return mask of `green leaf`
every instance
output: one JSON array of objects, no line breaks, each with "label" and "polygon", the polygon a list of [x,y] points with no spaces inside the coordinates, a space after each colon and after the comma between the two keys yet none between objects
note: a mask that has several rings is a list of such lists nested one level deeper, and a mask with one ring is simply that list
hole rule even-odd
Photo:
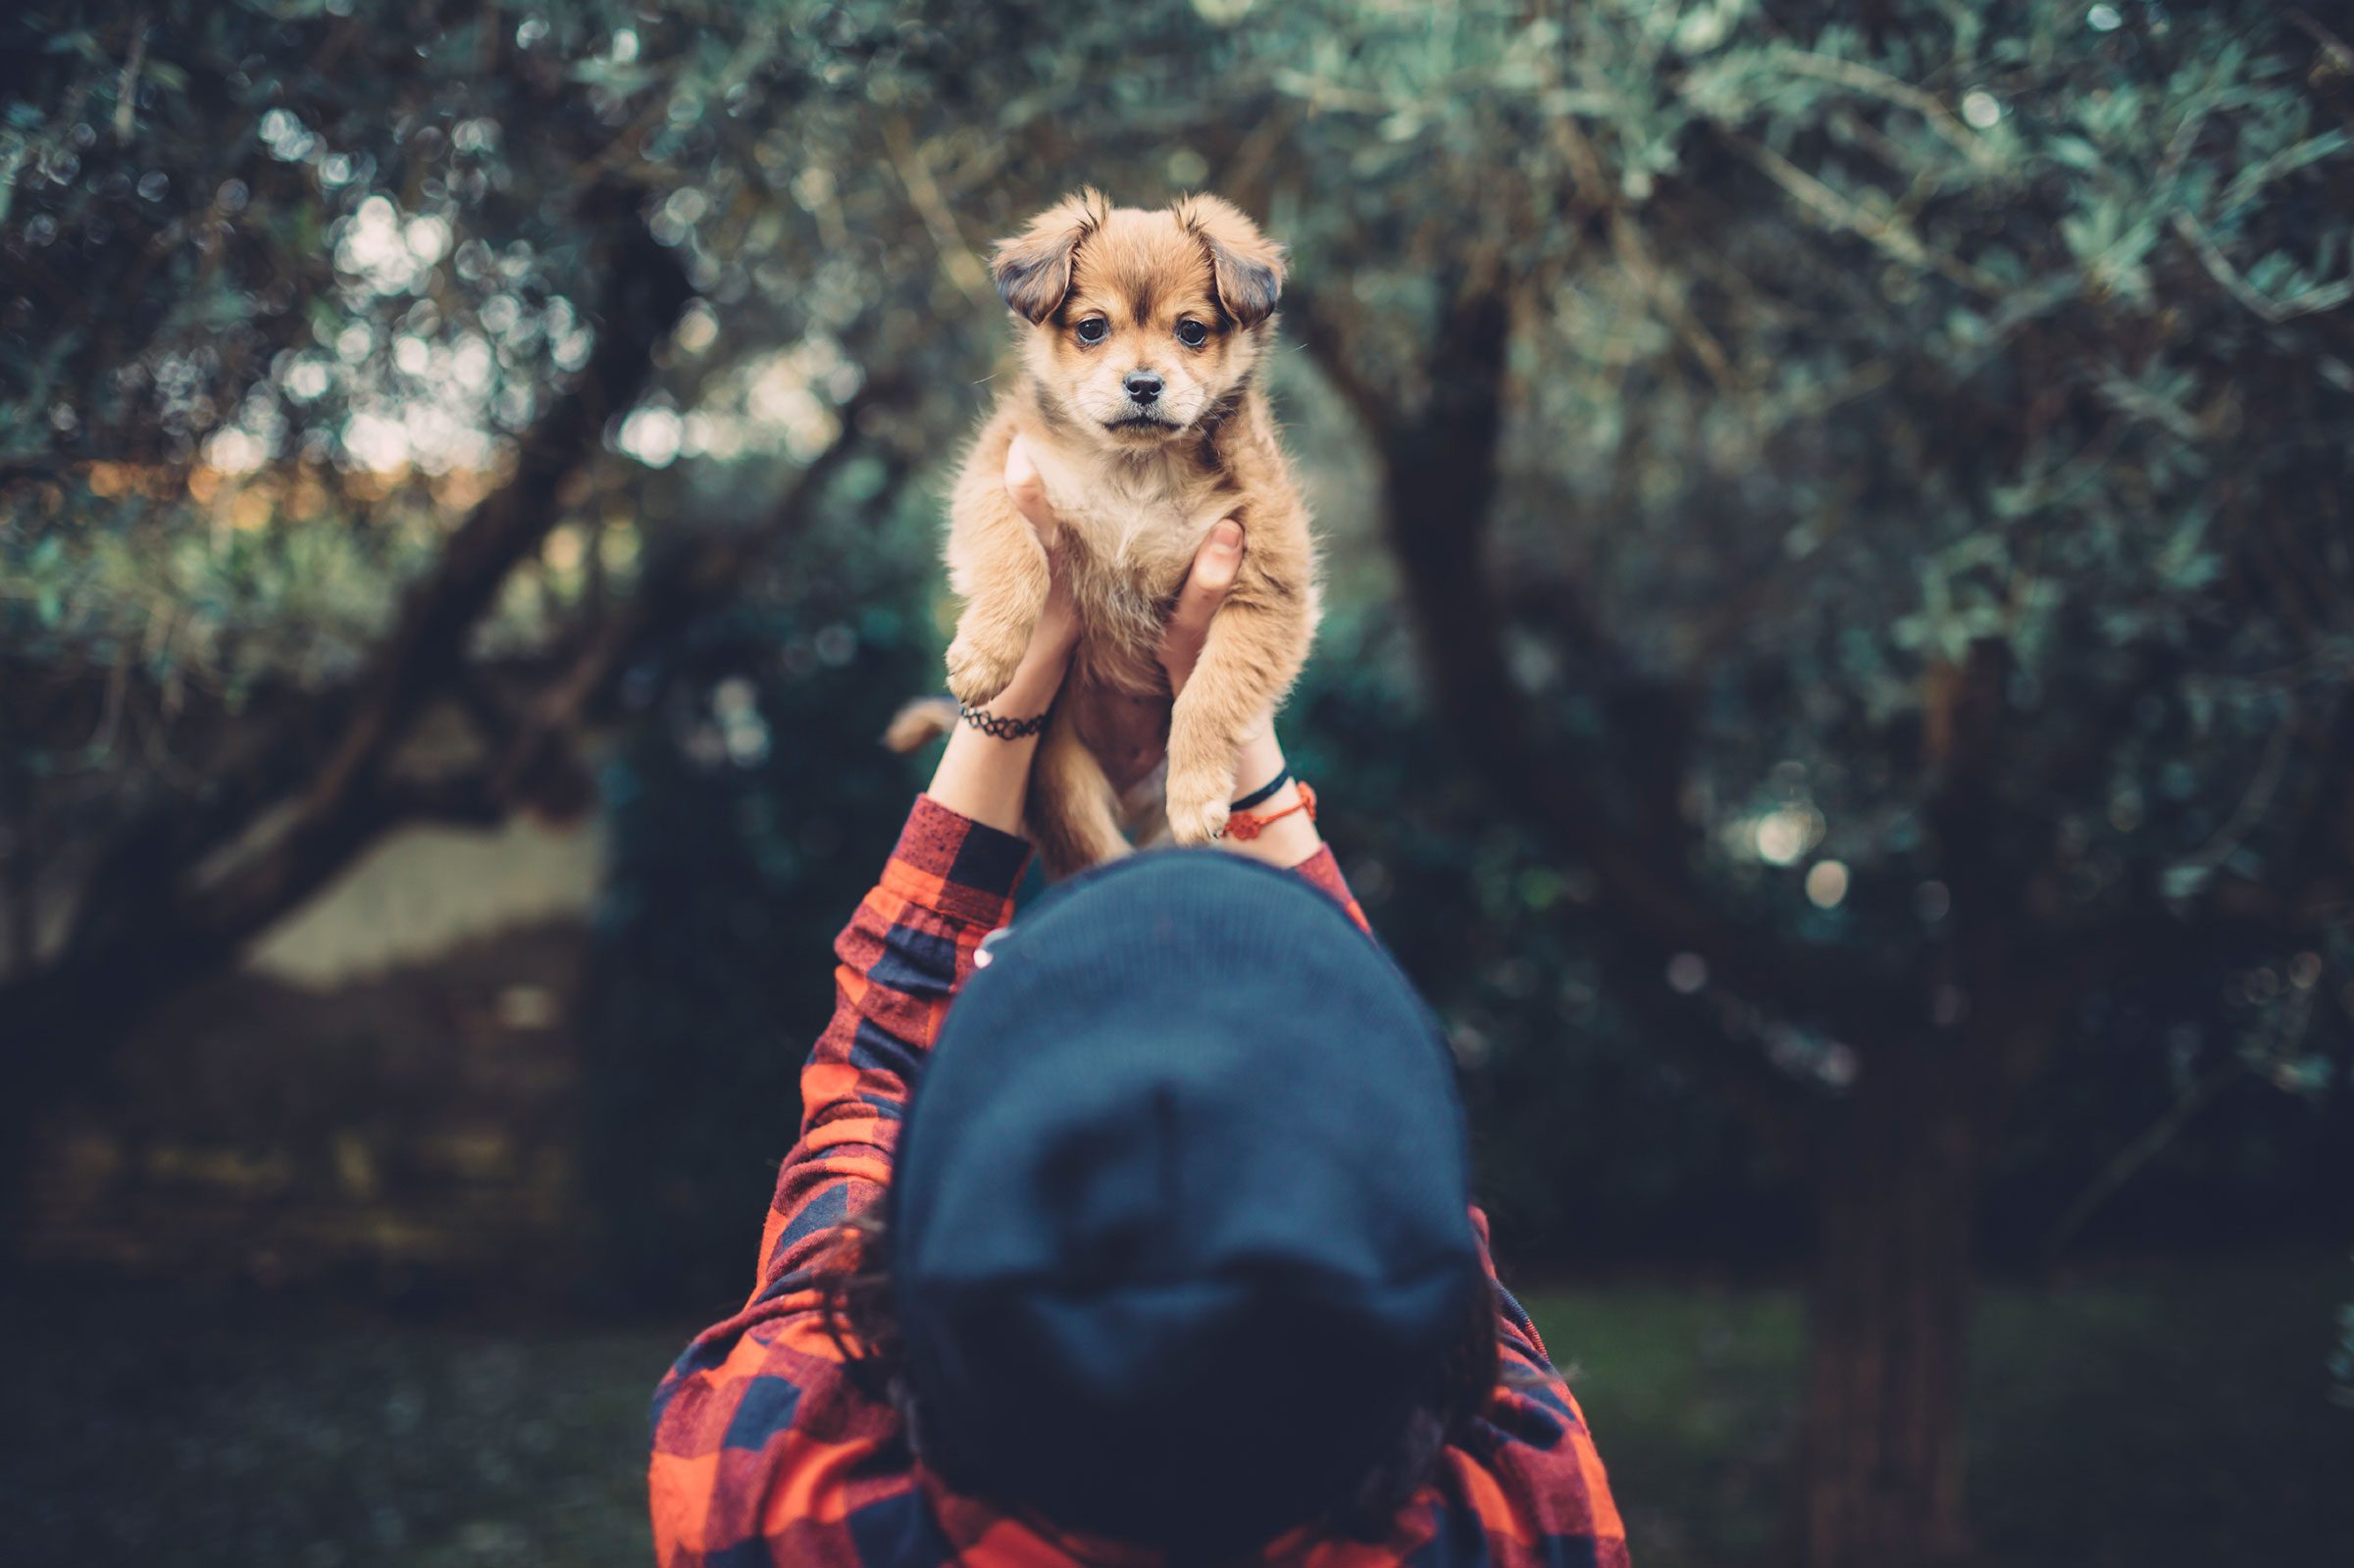
[{"label": "green leaf", "polygon": [[2185,899],[2193,896],[2211,880],[2212,868],[2194,863],[2183,863],[2167,868],[2162,877],[2162,889],[2165,897],[2175,899]]}]

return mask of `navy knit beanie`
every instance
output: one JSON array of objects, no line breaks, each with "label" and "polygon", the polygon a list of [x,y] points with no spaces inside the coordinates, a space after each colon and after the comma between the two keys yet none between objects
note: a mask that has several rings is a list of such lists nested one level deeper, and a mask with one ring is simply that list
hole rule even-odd
[{"label": "navy knit beanie", "polygon": [[951,1009],[902,1126],[890,1198],[890,1267],[926,1458],[954,1483],[1071,1530],[1194,1552],[1244,1551],[1331,1506],[1400,1439],[1487,1287],[1469,1223],[1466,1144],[1451,1066],[1430,1017],[1400,971],[1331,899],[1295,876],[1224,852],[1178,850],[1137,855],[1056,888],[999,937]]}]

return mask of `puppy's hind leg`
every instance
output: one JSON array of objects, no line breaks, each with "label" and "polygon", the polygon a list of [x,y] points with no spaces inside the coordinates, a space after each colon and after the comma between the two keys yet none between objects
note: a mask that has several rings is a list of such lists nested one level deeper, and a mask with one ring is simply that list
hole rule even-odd
[{"label": "puppy's hind leg", "polygon": [[1134,847],[1141,849],[1168,845],[1171,841],[1165,795],[1166,778],[1165,755],[1159,765],[1119,795],[1116,811],[1123,833]]},{"label": "puppy's hind leg", "polygon": [[1032,765],[1025,824],[1050,878],[1057,880],[1128,853],[1131,847],[1119,829],[1114,791],[1100,763],[1081,739],[1068,703],[1054,711]]}]

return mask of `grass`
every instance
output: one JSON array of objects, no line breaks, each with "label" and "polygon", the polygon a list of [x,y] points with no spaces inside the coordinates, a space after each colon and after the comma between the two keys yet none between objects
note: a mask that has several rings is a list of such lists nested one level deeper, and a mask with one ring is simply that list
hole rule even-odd
[{"label": "grass", "polygon": [[1779,1504],[1795,1439],[1801,1316],[1797,1295],[1788,1290],[1620,1287],[1581,1291],[1530,1291],[1524,1300],[1587,1414],[1643,1568],[1755,1562],[1771,1549],[1783,1517]]},{"label": "grass", "polygon": [[[2354,1544],[2354,1411],[2332,1402],[2326,1369],[2335,1307],[2354,1284],[2342,1258],[2176,1263],[2053,1287],[1997,1286],[1982,1292],[1974,1322],[1970,1391],[1970,1499],[1980,1558],[2012,1568],[2154,1568],[2229,1561],[2307,1565],[2343,1560]],[[1647,1568],[1750,1564],[1773,1558],[1795,1451],[1802,1317],[1793,1291],[1617,1289],[1531,1295],[1528,1303],[1557,1358],[1568,1365],[1626,1515],[1636,1559]]]},{"label": "grass", "polygon": [[[643,1399],[691,1325],[626,1331],[484,1329],[404,1325],[345,1316],[231,1315],[154,1303],[17,1297],[0,1314],[17,1353],[0,1429],[0,1505],[13,1564],[129,1560],[323,1568],[643,1564],[650,1560],[642,1517]],[[2354,1412],[2328,1403],[2324,1368],[2333,1307],[2350,1283],[2341,1261],[2178,1264],[2055,1288],[1993,1288],[1978,1313],[1972,1394],[1972,1497],[1984,1559],[2020,1567],[2333,1561],[2354,1536]],[[1792,1451],[1801,1315],[1789,1290],[1612,1286],[1529,1295],[1556,1354],[1571,1365],[1645,1568],[1758,1563],[1773,1553]]]}]

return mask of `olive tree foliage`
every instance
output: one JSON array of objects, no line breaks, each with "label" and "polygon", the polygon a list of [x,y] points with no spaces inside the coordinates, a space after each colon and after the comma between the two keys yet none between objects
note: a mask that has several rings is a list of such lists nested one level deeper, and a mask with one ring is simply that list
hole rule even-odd
[{"label": "olive tree foliage", "polygon": [[[2279,921],[2272,936],[2320,950],[2344,900],[2345,822],[2329,796],[2345,766],[2350,561],[2345,497],[2354,258],[2344,45],[2293,12],[2033,6],[1898,8],[1876,48],[1868,27],[1747,47],[1724,8],[1693,8],[1603,89],[1624,102],[1604,222],[1643,230],[1604,276],[1571,278],[1542,322],[1526,428],[1583,454],[1544,464],[1566,515],[1595,520],[1584,576],[1614,656],[1685,692],[1695,731],[1678,801],[1713,885],[1739,909],[1854,949],[1864,972],[1938,968],[1938,925],[2036,946],[2066,990],[2147,959],[2119,936],[2205,909]],[[1928,986],[1947,1024],[1981,1004],[1958,974]],[[1556,558],[1535,516],[1503,548],[1509,561]],[[1804,902],[1798,869],[1824,855],[1848,869]],[[2323,973],[2282,956],[2283,991],[2314,992]]]},{"label": "olive tree foliage", "polygon": [[[1497,372],[1495,475],[1458,498],[1465,551],[1536,612],[1497,620],[1514,687],[1573,733],[1594,696],[1566,679],[1581,658],[1670,683],[1750,682],[1706,704],[1705,777],[1651,802],[1734,829],[1784,793],[1771,765],[1835,750],[1868,758],[1941,708],[1939,677],[1999,643],[2020,710],[2085,745],[2076,683],[2131,683],[2168,647],[2167,687],[2227,764],[2283,728],[2267,720],[2302,692],[2277,791],[2344,659],[2330,461],[2346,392],[2345,44],[2296,10],[2135,6],[1287,7],[1268,16],[1234,0],[1098,17],[964,7],[422,7],[404,27],[344,4],[36,8],[10,23],[4,309],[11,652],[129,672],[116,724],[136,722],[129,684],[237,699],[278,683],[316,689],[349,677],[464,503],[588,360],[602,286],[640,228],[701,295],[661,359],[620,458],[551,510],[580,526],[532,565],[497,626],[529,649],[557,636],[564,611],[628,586],[643,544],[678,524],[750,511],[776,470],[831,443],[828,408],[891,376],[877,422],[935,452],[973,404],[998,332],[980,262],[992,236],[1062,184],[1096,177],[1135,199],[1214,183],[1254,201],[1296,250],[1295,334],[1379,435],[1413,437],[1474,396],[1458,370]],[[2184,899],[2234,876],[2233,797],[2210,800],[2145,704],[2138,775],[2104,766],[2064,855],[2118,889],[2126,862]],[[1807,793],[1863,876],[1908,813],[1869,788]],[[1759,912],[1814,920],[1728,832],[1701,835]]]},{"label": "olive tree foliage", "polygon": [[[65,1037],[226,958],[395,821],[578,803],[578,736],[639,692],[725,605],[775,604],[793,627],[887,641],[877,681],[923,635],[938,481],[1003,353],[988,243],[1079,182],[1142,203],[1203,185],[1239,199],[1294,248],[1278,372],[1335,543],[1336,606],[1299,716],[1304,754],[1351,773],[1328,796],[1379,924],[1497,1070],[1605,1031],[1673,1055],[1721,1087],[1814,1189],[1822,1241],[1805,1533],[1816,1559],[1897,1561],[1959,1539],[1952,1417],[1972,1203],[2011,1111],[2079,1045],[2132,1040],[2192,1109],[2250,1076],[2320,1093],[2348,1036],[2354,566],[2345,512],[2354,389],[2354,51],[2322,12],[2265,4],[1863,3],[970,5],[510,3],[53,4],[0,23],[0,811],[7,827],[2,1004]],[[473,728],[465,760],[421,773],[400,742],[440,707]],[[845,608],[866,593],[917,618],[878,631]]]},{"label": "olive tree foliage", "polygon": [[[798,45],[817,9],[425,6],[388,27],[373,8],[296,3],[148,7],[46,6],[11,16],[0,169],[5,171],[0,601],[7,628],[8,985],[32,1037],[85,1032],[229,955],[394,822],[424,815],[485,821],[523,805],[568,807],[586,794],[569,737],[607,710],[632,664],[741,584],[827,497],[868,500],[899,483],[935,379],[842,440],[876,398],[866,363],[921,371],[930,347],[862,283],[850,248],[820,255],[815,221],[789,225],[801,130],[865,100],[857,60],[877,45],[857,28],[837,53]],[[402,764],[402,742],[436,703],[465,713],[478,734],[471,765],[422,776]],[[707,457],[692,475],[671,468],[685,445]]]},{"label": "olive tree foliage", "polygon": [[[2118,938],[2198,911],[2247,918],[2296,945],[2253,990],[2343,1017],[2326,915],[2343,908],[2345,823],[2328,784],[2344,776],[2349,561],[2344,497],[2354,265],[2345,45],[2309,18],[2273,8],[1894,6],[1758,9],[1739,5],[1580,7],[1564,22],[1496,23],[1486,57],[1449,56],[1403,24],[1388,45],[1345,49],[1297,90],[1323,109],[1298,135],[1352,179],[1300,185],[1307,337],[1373,427],[1404,440],[1462,384],[1427,387],[1416,371],[1456,363],[1490,290],[1508,298],[1493,477],[1454,472],[1439,486],[1429,550],[1477,543],[1484,518],[1451,499],[1494,483],[1488,615],[1443,625],[1512,700],[1452,693],[1531,732],[1532,753],[1594,741],[1601,820],[1683,842],[1673,876],[1738,927],[1786,931],[1800,959],[1726,941],[1735,988],[1781,996],[1823,976],[1804,1009],[1852,1037],[1887,1029],[1885,983],[1916,990],[1963,923],[2036,937],[2071,995],[2092,967],[2147,957]],[[1985,850],[1959,863],[1936,819],[1970,771],[1998,756],[1970,808]],[[1457,201],[1415,200],[1460,165]],[[1708,961],[1706,922],[1687,921],[1683,948]],[[1788,1045],[1822,1067],[1828,1035]],[[1958,1018],[1972,999],[1919,986]]]},{"label": "olive tree foliage", "polygon": [[[1555,20],[1494,17],[1477,96],[1459,91],[1470,28],[1434,54],[1411,37],[1305,64],[1324,112],[1301,138],[1353,143],[1347,188],[1302,209],[1348,229],[1349,285],[1311,290],[1295,320],[1375,438],[1402,594],[1416,611],[1433,696],[1541,861],[1482,900],[1500,922],[1583,900],[1610,1000],[1639,1033],[1702,1058],[1805,1170],[1818,1232],[1798,1540],[1816,1563],[1946,1560],[1965,1548],[1958,1417],[1974,1204],[2009,1116],[2064,1052],[2124,1037],[2179,1084],[2176,1107],[2101,1167],[2052,1234],[2064,1240],[2181,1120],[2250,1074],[2311,1091],[2342,1076],[2349,1014],[2354,541],[2346,525],[2354,274],[2347,45],[2312,16],[2277,8],[1592,6]],[[1487,1006],[1524,1028],[1556,1000],[1502,968]],[[1460,164],[1478,171],[1454,202],[1412,207],[1404,193]]]}]

